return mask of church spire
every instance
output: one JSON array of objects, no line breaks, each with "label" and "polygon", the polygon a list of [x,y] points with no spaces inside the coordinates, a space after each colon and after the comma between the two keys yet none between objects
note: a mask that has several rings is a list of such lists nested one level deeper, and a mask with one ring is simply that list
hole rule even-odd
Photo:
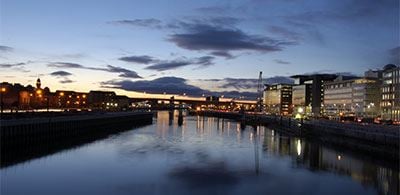
[{"label": "church spire", "polygon": [[41,82],[40,78],[38,78],[36,84],[36,86],[39,90],[41,87]]}]

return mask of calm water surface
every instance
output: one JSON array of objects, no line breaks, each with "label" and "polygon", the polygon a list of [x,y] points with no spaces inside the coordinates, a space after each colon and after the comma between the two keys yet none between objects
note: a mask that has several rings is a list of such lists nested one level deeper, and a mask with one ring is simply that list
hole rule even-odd
[{"label": "calm water surface", "polygon": [[303,139],[283,135],[271,129],[260,127],[247,127],[241,131],[239,124],[228,120],[206,117],[189,116],[184,118],[183,125],[179,126],[177,120],[169,121],[168,112],[159,112],[153,124],[112,135],[105,139],[100,140],[72,149],[61,151],[57,153],[18,164],[1,169],[1,194],[143,194],[399,194],[399,174],[398,170],[381,166],[346,153],[340,152]]}]

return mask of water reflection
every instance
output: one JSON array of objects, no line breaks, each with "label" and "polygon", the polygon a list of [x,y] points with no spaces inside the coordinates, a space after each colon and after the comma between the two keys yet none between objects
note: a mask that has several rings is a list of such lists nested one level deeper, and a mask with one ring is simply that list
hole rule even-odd
[{"label": "water reflection", "polygon": [[182,112],[183,119],[179,120],[179,111],[169,112],[157,112],[156,121],[153,125],[122,133],[68,152],[61,152],[49,156],[45,162],[36,160],[25,163],[22,169],[20,164],[2,169],[1,174],[2,194],[197,194],[399,194],[399,172],[397,167],[385,166],[392,163],[379,163],[379,160],[371,161],[351,152],[314,141],[282,134],[278,131],[258,126],[241,128],[239,123],[224,119],[195,116],[187,116],[187,112]]},{"label": "water reflection", "polygon": [[350,153],[346,154],[335,149],[325,147],[317,143],[309,142],[296,138],[292,138],[281,135],[274,135],[274,131],[266,131],[267,134],[264,139],[264,152],[273,154],[275,155],[288,156],[292,157],[295,167],[302,167],[307,168],[313,171],[321,171],[332,172],[336,174],[349,176],[354,180],[359,182],[365,186],[373,186],[378,189],[380,194],[399,194],[399,179],[400,177],[398,167],[382,167],[371,162],[365,161],[365,159],[359,159]]}]

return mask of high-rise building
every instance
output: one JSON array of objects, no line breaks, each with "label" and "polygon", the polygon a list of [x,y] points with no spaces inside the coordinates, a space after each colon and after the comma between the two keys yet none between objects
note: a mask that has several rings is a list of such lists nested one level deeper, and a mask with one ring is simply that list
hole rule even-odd
[{"label": "high-rise building", "polygon": [[265,111],[270,114],[287,115],[291,114],[292,112],[292,85],[288,84],[276,84],[272,85],[266,85],[263,96],[263,102],[265,106]]},{"label": "high-rise building", "polygon": [[366,78],[346,79],[342,77],[344,76],[340,76],[332,82],[325,83],[324,90],[324,101],[325,115],[333,118],[346,117],[363,117],[372,118],[378,116],[380,111],[379,100],[380,102],[380,81],[376,78]]},{"label": "high-rise building", "polygon": [[298,85],[307,84],[311,85],[310,93],[306,93],[310,97],[306,97],[306,99],[310,99],[311,107],[311,115],[314,116],[320,116],[323,112],[324,90],[324,83],[327,82],[332,81],[338,76],[334,74],[314,74],[312,75],[295,75],[290,78],[295,78],[295,85]]},{"label": "high-rise building", "polygon": [[383,71],[382,80],[383,80],[381,90],[381,100],[382,98],[380,105],[382,109],[382,119],[385,120],[391,120],[397,123],[400,122],[400,67],[392,64],[389,64],[384,67]]}]

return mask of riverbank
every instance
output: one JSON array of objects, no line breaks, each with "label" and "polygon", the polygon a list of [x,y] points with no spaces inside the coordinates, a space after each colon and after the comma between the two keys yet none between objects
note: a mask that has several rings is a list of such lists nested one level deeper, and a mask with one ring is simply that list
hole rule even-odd
[{"label": "riverbank", "polygon": [[31,115],[31,117],[25,117],[18,119],[0,120],[1,150],[1,163],[0,167],[8,166],[20,162],[38,157],[67,148],[99,139],[107,136],[111,134],[131,129],[134,127],[151,124],[153,120],[153,113],[147,112],[115,112],[111,113],[87,113],[65,114],[61,113],[57,114],[53,113],[51,115],[47,114]]},{"label": "riverbank", "polygon": [[19,119],[0,120],[1,146],[1,167],[4,167],[55,152],[106,137],[111,134],[129,130],[135,127],[152,124],[153,113],[149,112],[114,112],[112,113],[81,113],[73,115],[67,115],[63,114],[47,117],[40,115],[35,117]]},{"label": "riverbank", "polygon": [[145,112],[112,112],[108,113],[83,113],[67,115],[61,114],[60,115],[42,116],[20,119],[0,120],[0,126],[1,144],[8,144],[14,142],[23,142],[27,140],[38,139],[45,137],[61,137],[69,134],[77,135],[84,133],[85,129],[89,128],[104,127],[109,125],[124,124],[130,124],[134,125],[145,124],[150,124],[152,121],[153,113]]},{"label": "riverbank", "polygon": [[261,125],[274,128],[285,133],[301,137],[307,137],[318,140],[323,143],[332,144],[337,146],[349,148],[364,153],[372,153],[378,157],[384,157],[397,162],[399,161],[399,154],[400,130],[399,126],[394,126],[367,124],[347,123],[325,120],[306,120],[302,121],[293,119],[288,117],[248,114],[243,115],[237,112],[198,111],[190,113],[195,115],[223,118],[234,120],[242,123],[242,125]]}]

